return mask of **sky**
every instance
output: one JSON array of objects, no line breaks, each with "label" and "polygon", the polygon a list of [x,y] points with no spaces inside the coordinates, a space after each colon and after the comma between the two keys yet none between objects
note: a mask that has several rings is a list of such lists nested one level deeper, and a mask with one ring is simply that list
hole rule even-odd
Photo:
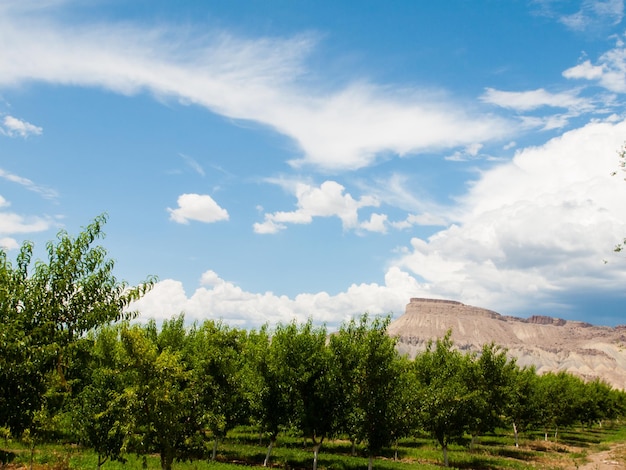
[{"label": "sky", "polygon": [[623,0],[484,0],[468,1],[186,0],[0,0],[0,245],[14,258],[25,239],[35,243],[37,256],[45,260],[45,244],[63,230],[75,235],[101,213],[109,215],[102,244],[116,263],[115,277],[134,285],[153,275],[160,280],[134,307],[142,319],[166,320],[183,312],[188,322],[214,319],[245,328],[311,318],[332,328],[361,313],[401,316],[411,297],[448,299],[518,317],[544,315],[610,326],[625,324],[626,256],[612,250],[626,235],[626,184],[618,155],[626,140],[626,29]]}]

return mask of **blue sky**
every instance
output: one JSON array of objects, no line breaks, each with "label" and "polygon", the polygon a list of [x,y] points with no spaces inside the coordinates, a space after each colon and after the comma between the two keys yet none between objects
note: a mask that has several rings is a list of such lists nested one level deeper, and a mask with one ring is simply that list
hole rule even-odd
[{"label": "blue sky", "polygon": [[626,140],[626,41],[623,1],[339,1],[142,1],[0,0],[0,244],[13,255],[24,240],[33,240],[40,249],[62,229],[76,233],[99,213],[109,214],[104,245],[116,262],[116,276],[133,284],[155,274],[161,281],[136,307],[144,318],[164,319],[185,311],[188,321],[216,318],[245,327],[311,317],[332,327],[360,312],[401,314],[410,297],[446,298],[520,317],[539,314],[608,325],[622,324],[626,291],[626,259],[611,250],[626,234],[626,187],[616,154]]}]

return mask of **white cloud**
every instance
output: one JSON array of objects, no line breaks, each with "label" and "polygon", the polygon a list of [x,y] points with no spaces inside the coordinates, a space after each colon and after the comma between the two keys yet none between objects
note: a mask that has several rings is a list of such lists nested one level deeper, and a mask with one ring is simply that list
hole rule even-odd
[{"label": "white cloud", "polygon": [[47,230],[51,226],[51,222],[47,219],[36,217],[27,218],[16,213],[4,212],[0,212],[0,234],[8,234],[27,233],[43,231]]},{"label": "white cloud", "polygon": [[12,250],[19,248],[19,244],[18,243],[15,239],[7,237],[2,237],[4,238],[0,238],[0,248],[1,248],[7,251]]},{"label": "white cloud", "polygon": [[205,176],[205,172],[202,166],[193,158],[187,155],[180,153],[179,154],[179,155],[191,169],[199,175],[204,177]]},{"label": "white cloud", "polygon": [[369,221],[362,222],[359,227],[370,232],[387,233],[387,228],[388,216],[385,214],[372,213]]},{"label": "white cloud", "polygon": [[470,160],[475,159],[479,157],[479,153],[483,146],[483,145],[479,143],[475,143],[465,147],[464,149],[456,151],[451,155],[444,157],[445,160],[452,161],[466,161]]},{"label": "white cloud", "polygon": [[586,60],[579,64],[564,71],[563,76],[569,79],[582,79],[592,81],[597,81],[599,85],[614,93],[626,93],[626,49],[621,39],[619,39],[617,46],[601,55],[596,65],[592,64],[590,60]]},{"label": "white cloud", "polygon": [[604,67],[600,65],[595,66],[591,64],[590,60],[586,60],[579,64],[564,71],[563,74],[564,77],[570,79],[576,79],[597,80],[601,78],[604,72]]},{"label": "white cloud", "polygon": [[380,204],[377,199],[371,196],[363,196],[357,201],[349,194],[344,192],[345,187],[334,181],[325,181],[318,188],[302,182],[290,186],[297,199],[298,208],[294,211],[286,212],[282,211],[265,214],[263,222],[254,224],[254,232],[261,234],[270,234],[286,228],[288,223],[295,224],[310,224],[314,217],[337,217],[342,221],[343,229],[348,230],[359,228],[358,215],[358,209],[365,207],[376,207]]},{"label": "white cloud", "polygon": [[228,117],[260,122],[291,138],[302,153],[291,162],[294,166],[309,165],[332,170],[355,169],[372,164],[379,154],[391,152],[402,155],[438,148],[450,148],[502,137],[511,132],[512,124],[494,116],[476,114],[453,105],[445,98],[413,89],[391,94],[388,88],[359,81],[333,91],[316,89],[304,61],[317,41],[313,35],[302,35],[287,39],[262,38],[255,40],[240,39],[220,32],[190,36],[188,29],[146,28],[112,24],[73,25],[56,22],[42,15],[51,10],[29,11],[22,15],[15,9],[0,9],[0,43],[13,45],[0,51],[0,86],[12,86],[28,81],[40,81],[57,84],[101,87],[121,93],[133,94],[147,89],[160,97],[174,97],[182,102],[197,104]]},{"label": "white cloud", "polygon": [[583,31],[595,27],[601,27],[606,24],[613,25],[617,25],[621,22],[624,12],[624,7],[623,0],[586,0],[582,2],[580,10],[572,14],[560,16],[560,21],[569,28],[578,31]]},{"label": "white cloud", "polygon": [[440,295],[503,312],[529,310],[535,304],[548,301],[557,292],[562,299],[583,289],[609,290],[626,282],[626,276],[622,267],[612,263],[605,265],[601,260],[612,256],[611,248],[626,232],[623,202],[626,198],[626,187],[620,179],[609,177],[617,166],[616,152],[626,134],[626,122],[614,123],[593,123],[554,139],[542,146],[520,150],[512,161],[485,172],[460,201],[460,206],[456,208],[457,223],[425,240],[413,239],[410,251],[399,257],[395,264],[401,269],[410,271]]},{"label": "white cloud", "polygon": [[170,214],[170,220],[183,224],[187,224],[192,220],[209,223],[230,219],[229,218],[228,212],[217,204],[210,195],[188,194],[182,194],[177,198],[178,208],[174,209],[166,208]]},{"label": "white cloud", "polygon": [[448,219],[446,215],[434,214],[426,212],[421,214],[409,214],[404,220],[400,221],[390,222],[390,225],[395,228],[400,230],[409,228],[413,226],[444,226],[448,224]]},{"label": "white cloud", "polygon": [[57,191],[48,187],[36,184],[31,180],[27,178],[17,175],[0,168],[0,178],[4,179],[11,182],[18,184],[22,186],[28,190],[39,194],[46,199],[56,199],[58,195]]},{"label": "white cloud", "polygon": [[11,137],[19,136],[20,137],[26,138],[32,135],[38,135],[42,134],[43,130],[42,128],[9,115],[4,117],[3,124],[4,127],[0,127],[0,132],[1,132]]},{"label": "white cloud", "polygon": [[552,107],[557,107],[576,110],[589,110],[593,107],[589,100],[582,98],[578,96],[579,90],[568,91],[559,93],[551,93],[542,88],[534,90],[520,92],[504,91],[491,88],[487,88],[485,92],[480,98],[484,102],[519,111],[531,111],[545,106]]},{"label": "white cloud", "polygon": [[271,292],[259,293],[246,292],[238,286],[222,279],[214,271],[207,271],[202,276],[202,286],[198,288],[188,297],[181,283],[170,279],[161,281],[143,298],[129,308],[140,312],[140,320],[154,319],[158,321],[170,318],[184,312],[188,321],[211,319],[222,319],[230,324],[245,327],[257,327],[266,323],[274,325],[279,322],[304,321],[311,317],[317,323],[325,323],[333,330],[343,321],[367,312],[373,315],[402,314],[411,296],[430,296],[428,289],[422,286],[406,273],[396,268],[391,268],[385,275],[384,284],[352,284],[345,291],[333,296],[325,292],[299,294],[294,298],[276,295]]}]

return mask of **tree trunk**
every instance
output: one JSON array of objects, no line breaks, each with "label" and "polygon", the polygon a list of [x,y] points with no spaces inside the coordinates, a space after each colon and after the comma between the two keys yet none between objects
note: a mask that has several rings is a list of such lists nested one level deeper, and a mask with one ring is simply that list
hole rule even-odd
[{"label": "tree trunk", "polygon": [[215,462],[217,450],[218,444],[218,436],[216,435],[214,439],[214,442],[212,452],[211,460]]},{"label": "tree trunk", "polygon": [[356,439],[352,439],[351,442],[352,446],[351,447],[351,456],[356,456]]},{"label": "tree trunk", "polygon": [[263,467],[267,467],[269,463],[269,460],[271,456],[272,449],[274,445],[276,438],[275,436],[272,436],[269,443],[265,460],[264,461]]},{"label": "tree trunk", "polygon": [[447,467],[449,466],[448,453],[447,443],[444,443],[442,447],[443,449],[444,466]]},{"label": "tree trunk", "polygon": [[515,447],[518,448],[519,448],[518,429],[515,422],[513,422],[513,426],[515,443]]},{"label": "tree trunk", "polygon": [[319,451],[321,447],[322,443],[321,440],[319,443],[314,445],[313,449],[314,455],[313,466],[313,470],[317,470],[318,460]]},{"label": "tree trunk", "polygon": [[472,434],[471,437],[470,446],[470,450],[473,450],[475,446],[477,438],[477,436],[476,434]]},{"label": "tree trunk", "polygon": [[100,454],[98,454],[98,459],[97,466],[98,470],[100,469],[102,465],[104,465],[108,459],[108,456],[104,456],[104,457]]},{"label": "tree trunk", "polygon": [[160,452],[161,470],[172,470],[172,465],[174,458],[174,449],[167,443],[164,447],[162,447]]},{"label": "tree trunk", "polygon": [[373,468],[373,454],[370,453],[368,463],[368,470],[372,470]]}]

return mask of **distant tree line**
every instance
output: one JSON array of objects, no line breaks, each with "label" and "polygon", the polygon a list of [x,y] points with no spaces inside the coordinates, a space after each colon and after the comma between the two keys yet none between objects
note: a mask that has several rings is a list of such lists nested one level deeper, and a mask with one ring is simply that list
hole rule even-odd
[{"label": "distant tree line", "polygon": [[124,308],[150,288],[153,279],[133,289],[113,278],[113,265],[102,248],[92,246],[107,218],[99,217],[75,239],[62,231],[57,242],[48,244],[48,262],[31,263],[32,245],[24,244],[14,266],[0,250],[0,428],[34,443],[62,435],[95,450],[99,466],[110,460],[123,460],[128,453],[159,453],[162,469],[170,469],[176,459],[215,458],[221,438],[238,425],[254,425],[267,440],[266,467],[279,433],[299,434],[313,443],[313,470],[323,442],[340,436],[366,448],[371,469],[373,458],[402,438],[426,432],[440,444],[446,466],[448,444],[493,432],[497,427],[510,426],[518,443],[518,433],[531,429],[543,429],[545,438],[573,425],[590,426],[626,414],[626,394],[598,380],[587,382],[566,373],[537,375],[533,368],[522,368],[495,344],[485,345],[478,355],[455,350],[449,334],[431,343],[412,360],[397,353],[396,340],[386,334],[389,318],[363,316],[343,324],[337,332],[329,333],[325,326],[315,326],[312,321],[246,330],[211,321],[187,326],[182,315],[162,323],[132,324]]}]

